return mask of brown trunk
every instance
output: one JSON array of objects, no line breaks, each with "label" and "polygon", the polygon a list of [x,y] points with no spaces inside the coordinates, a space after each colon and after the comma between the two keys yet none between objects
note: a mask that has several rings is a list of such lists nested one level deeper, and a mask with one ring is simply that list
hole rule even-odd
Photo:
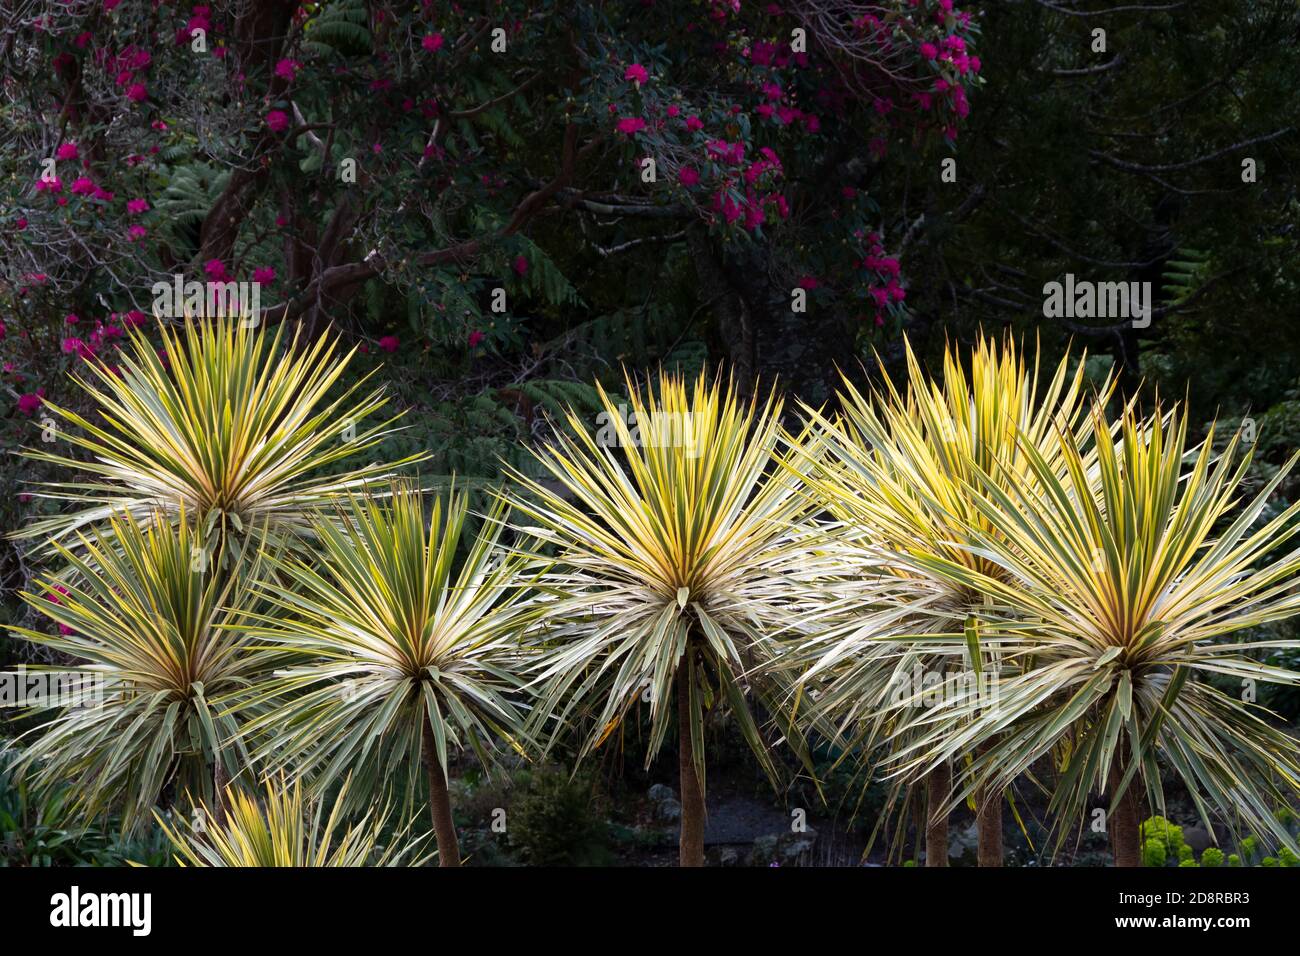
[{"label": "brown trunk", "polygon": [[927,867],[947,867],[949,859],[949,823],[947,815],[937,816],[934,812],[947,800],[951,786],[951,768],[946,762],[930,772],[925,778],[926,796],[926,821],[925,834]]},{"label": "brown trunk", "polygon": [[681,664],[676,677],[676,689],[679,729],[679,770],[681,801],[681,827],[679,845],[679,865],[683,867],[704,867],[704,829],[706,814],[704,797],[695,768],[691,723],[689,672],[687,665]]},{"label": "brown trunk", "polygon": [[[977,861],[979,867],[1001,867],[1003,863],[1003,851],[1002,815],[1003,791],[980,788],[976,791]],[[987,749],[986,745],[980,748],[981,752]]]},{"label": "brown trunk", "polygon": [[[1115,867],[1137,867],[1141,865],[1141,847],[1138,802],[1136,788],[1139,782],[1136,774],[1108,819],[1110,840]],[[1125,772],[1118,755],[1111,767],[1108,782],[1109,796],[1113,799]]]},{"label": "brown trunk", "polygon": [[220,755],[215,755],[213,769],[213,782],[215,794],[213,808],[214,824],[218,827],[224,827],[227,817],[228,802],[227,791],[229,784],[229,779]]},{"label": "brown trunk", "polygon": [[430,792],[430,811],[438,849],[439,865],[443,867],[455,867],[460,865],[459,846],[452,816],[446,776],[438,760],[431,723],[426,713],[422,739],[422,751]]}]

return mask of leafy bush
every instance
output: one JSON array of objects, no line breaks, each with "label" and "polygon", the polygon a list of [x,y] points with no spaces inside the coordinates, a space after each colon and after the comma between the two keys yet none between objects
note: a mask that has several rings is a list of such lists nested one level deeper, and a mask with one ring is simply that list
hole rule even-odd
[{"label": "leafy bush", "polygon": [[517,848],[522,859],[531,865],[552,866],[602,865],[610,862],[608,826],[600,814],[601,797],[594,777],[588,774],[573,776],[562,768],[544,768],[532,774],[522,793],[516,797],[508,811],[507,827],[511,844]]},{"label": "leafy bush", "polygon": [[[1264,855],[1258,837],[1248,836],[1239,844],[1239,852],[1227,855],[1219,848],[1207,847],[1202,853],[1199,862],[1195,859],[1194,850],[1184,842],[1183,829],[1160,816],[1153,816],[1141,824],[1143,864],[1147,866],[1161,867],[1171,865],[1182,867],[1238,867],[1242,866],[1289,867],[1300,865],[1300,858],[1286,846],[1281,847],[1276,856]],[[1286,807],[1276,813],[1277,821],[1294,832],[1296,821],[1296,815]]]},{"label": "leafy bush", "polygon": [[103,828],[80,825],[72,804],[74,787],[65,785],[38,791],[12,773],[8,766],[0,766],[0,867],[105,866],[125,866],[128,859],[154,866],[166,866],[169,862],[166,841],[158,830],[152,830],[135,838],[122,838],[114,822],[106,823]]}]

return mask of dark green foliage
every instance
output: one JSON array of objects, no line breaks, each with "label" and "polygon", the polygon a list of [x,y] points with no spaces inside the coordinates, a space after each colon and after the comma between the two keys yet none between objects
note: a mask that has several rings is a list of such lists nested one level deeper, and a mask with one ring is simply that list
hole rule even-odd
[{"label": "dark green foliage", "polygon": [[125,838],[115,831],[111,823],[88,827],[80,823],[72,804],[76,790],[71,784],[43,793],[33,792],[23,781],[15,779],[6,766],[0,766],[0,867],[100,866],[119,867],[131,862],[152,866],[165,866],[171,863],[168,843],[158,829],[152,829],[137,838]]},{"label": "dark green foliage", "polygon": [[608,864],[611,860],[608,827],[601,813],[601,800],[594,776],[584,773],[574,776],[562,768],[542,768],[532,773],[529,779],[514,795],[507,813],[507,825],[510,842],[525,863],[543,866],[576,866]]}]

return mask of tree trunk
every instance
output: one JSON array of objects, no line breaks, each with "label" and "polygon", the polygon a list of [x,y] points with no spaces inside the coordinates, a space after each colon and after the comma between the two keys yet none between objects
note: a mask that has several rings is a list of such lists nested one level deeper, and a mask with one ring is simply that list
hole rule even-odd
[{"label": "tree trunk", "polygon": [[946,761],[928,774],[925,779],[926,795],[926,821],[925,834],[927,867],[947,867],[949,859],[949,828],[947,815],[936,816],[934,811],[947,800],[951,786],[951,769]]},{"label": "tree trunk", "polygon": [[[1115,809],[1108,819],[1109,834],[1115,867],[1137,867],[1141,865],[1141,847],[1138,802],[1136,790],[1138,779],[1135,775]],[[1117,756],[1110,769],[1108,785],[1109,796],[1113,799],[1126,770]]]},{"label": "tree trunk", "polygon": [[[979,867],[1001,867],[1003,863],[1003,848],[1002,817],[1003,791],[987,789],[981,787],[976,792],[977,862]],[[986,745],[980,748],[981,752],[987,749]]]},{"label": "tree trunk", "polygon": [[228,802],[226,790],[229,785],[229,779],[220,755],[216,754],[214,758],[213,769],[214,801],[213,808],[214,824],[218,827],[224,827],[227,817]]},{"label": "tree trunk", "polygon": [[446,776],[438,760],[431,723],[426,713],[422,739],[422,751],[430,792],[430,811],[438,849],[439,867],[455,867],[460,865],[458,841],[452,816]]},{"label": "tree trunk", "polygon": [[689,668],[683,663],[679,668],[676,678],[679,732],[679,772],[681,803],[681,822],[679,846],[679,865],[683,867],[704,867],[704,830],[706,814],[704,795],[695,769],[691,722]]}]

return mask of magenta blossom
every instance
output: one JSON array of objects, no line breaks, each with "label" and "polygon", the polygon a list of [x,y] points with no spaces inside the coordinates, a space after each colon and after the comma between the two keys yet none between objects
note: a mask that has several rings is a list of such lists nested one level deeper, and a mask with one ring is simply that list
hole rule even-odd
[{"label": "magenta blossom", "polygon": [[134,83],[127,89],[126,94],[127,98],[133,102],[139,103],[147,99],[148,95],[147,89],[144,84],[138,83]]},{"label": "magenta blossom", "polygon": [[260,283],[270,283],[274,281],[276,277],[276,272],[273,267],[267,266],[255,269],[253,273],[253,281]]},{"label": "magenta blossom", "polygon": [[635,63],[626,68],[624,79],[642,85],[648,82],[648,73],[644,66]]},{"label": "magenta blossom", "polygon": [[528,271],[529,265],[527,258],[522,255],[518,255],[513,262],[513,269],[519,276],[523,276]]},{"label": "magenta blossom", "polygon": [[272,110],[266,114],[265,121],[268,127],[274,132],[278,133],[284,131],[289,126],[289,117],[284,111],[278,110]]},{"label": "magenta blossom", "polygon": [[619,132],[629,135],[632,135],[646,128],[646,123],[644,119],[637,117],[626,117],[621,119],[616,123],[616,127]]},{"label": "magenta blossom", "polygon": [[427,35],[422,39],[421,44],[426,51],[432,52],[436,52],[442,48],[444,44],[444,36],[440,33],[436,32]]},{"label": "magenta blossom", "polygon": [[470,348],[474,348],[478,346],[480,342],[485,338],[484,333],[478,330],[474,330],[470,332],[468,339],[468,344]]},{"label": "magenta blossom", "polygon": [[143,198],[128,200],[126,206],[128,213],[134,215],[143,213],[149,210],[149,203]]},{"label": "magenta blossom", "polygon": [[389,335],[380,338],[377,343],[378,347],[384,351],[391,354],[396,352],[400,346],[400,341],[398,337],[394,335]]},{"label": "magenta blossom", "polygon": [[210,280],[215,281],[222,281],[227,278],[226,267],[222,261],[214,258],[205,262],[204,269]]},{"label": "magenta blossom", "polygon": [[59,160],[73,160],[78,158],[79,152],[78,147],[76,143],[68,142],[60,145],[56,151],[56,158]]}]

